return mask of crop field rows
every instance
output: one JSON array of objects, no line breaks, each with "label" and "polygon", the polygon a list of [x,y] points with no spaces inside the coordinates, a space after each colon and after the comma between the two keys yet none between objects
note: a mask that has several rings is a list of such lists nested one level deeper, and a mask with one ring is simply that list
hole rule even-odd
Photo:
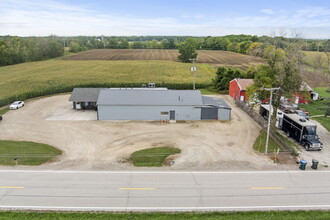
[{"label": "crop field rows", "polygon": [[[84,52],[71,56],[64,58],[66,60],[163,60],[176,61],[179,54],[177,50],[151,49],[98,49]],[[198,51],[198,63],[204,63],[211,64],[217,66],[222,65],[235,67],[245,69],[251,64],[258,63],[265,63],[264,59],[257,57],[240,54],[226,51],[199,50]]]},{"label": "crop field rows", "polygon": [[[1,78],[0,85],[0,106],[6,105],[15,100],[24,100],[39,96],[71,91],[75,87],[131,87],[129,86],[140,87],[142,83],[154,82],[159,86],[163,86],[174,89],[192,89],[192,78],[190,70],[191,64],[186,64],[177,62],[148,60],[130,61],[128,60],[124,61],[118,60],[109,62],[105,60],[94,60],[88,61],[74,60],[70,61],[62,60],[49,60],[47,61],[33,62],[3,67],[0,68],[0,74]],[[197,64],[198,72],[197,70],[196,85],[197,88],[205,88],[211,84],[212,80],[215,76],[215,69],[209,65],[205,64]]]}]

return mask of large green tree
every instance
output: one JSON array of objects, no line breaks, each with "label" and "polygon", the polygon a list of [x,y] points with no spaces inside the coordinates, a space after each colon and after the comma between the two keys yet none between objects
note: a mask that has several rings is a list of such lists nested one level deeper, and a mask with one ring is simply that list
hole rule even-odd
[{"label": "large green tree", "polygon": [[[286,44],[284,49],[281,48],[283,45],[276,42],[265,47],[264,52],[264,56],[266,57],[268,64],[267,66],[259,66],[256,71],[254,79],[254,85],[248,89],[248,94],[257,94],[258,97],[262,99],[270,95],[268,92],[262,90],[262,88],[277,87],[281,88],[274,95],[273,105],[275,108],[274,114],[277,110],[278,106],[279,108],[281,96],[285,96],[290,97],[294,93],[299,91],[302,81],[300,74],[300,69],[303,57],[303,54],[301,50],[302,45],[298,39],[292,38],[291,41]],[[282,38],[278,38],[282,44]],[[275,120],[273,120],[273,126],[275,126]],[[276,117],[275,113],[273,117]]]},{"label": "large green tree", "polygon": [[188,63],[192,61],[189,59],[197,58],[198,53],[197,52],[196,50],[198,46],[198,42],[194,39],[190,38],[186,40],[179,45],[179,53],[178,60],[180,60],[181,62]]},{"label": "large green tree", "polygon": [[213,81],[213,83],[217,90],[221,91],[225,91],[229,89],[229,82],[235,78],[246,78],[246,76],[244,72],[238,69],[236,69],[228,67],[219,67],[216,73],[216,77]]}]

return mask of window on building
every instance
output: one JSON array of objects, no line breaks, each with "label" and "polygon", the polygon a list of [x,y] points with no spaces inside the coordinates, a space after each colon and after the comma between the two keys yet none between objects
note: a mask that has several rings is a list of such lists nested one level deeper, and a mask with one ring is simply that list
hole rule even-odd
[{"label": "window on building", "polygon": [[161,115],[164,116],[168,116],[169,113],[167,112],[161,112]]}]

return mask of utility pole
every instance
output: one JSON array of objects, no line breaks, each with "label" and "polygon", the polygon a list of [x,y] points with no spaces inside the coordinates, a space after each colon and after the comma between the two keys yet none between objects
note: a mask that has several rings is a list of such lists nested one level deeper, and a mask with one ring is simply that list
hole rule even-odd
[{"label": "utility pole", "polygon": [[281,88],[264,88],[264,90],[269,91],[270,91],[270,95],[269,108],[268,118],[267,135],[265,149],[265,154],[269,153],[268,152],[269,137],[270,127],[271,118],[272,114],[271,113],[272,109],[274,110],[273,106],[272,108],[272,103],[273,93],[275,90],[279,90]]},{"label": "utility pole", "polygon": [[197,70],[196,65],[195,67],[196,58],[192,58],[188,60],[192,61],[193,65],[191,68],[191,70],[193,78],[193,90],[195,90],[195,74]]}]

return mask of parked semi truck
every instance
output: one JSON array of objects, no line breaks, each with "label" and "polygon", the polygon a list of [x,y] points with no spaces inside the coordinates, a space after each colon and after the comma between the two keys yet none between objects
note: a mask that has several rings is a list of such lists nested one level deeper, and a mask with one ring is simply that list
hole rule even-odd
[{"label": "parked semi truck", "polygon": [[312,122],[307,120],[303,117],[300,116],[296,114],[284,114],[283,119],[282,125],[282,129],[286,134],[289,137],[291,137],[301,144],[306,150],[322,150],[323,146],[323,143],[321,143],[318,136],[316,132],[317,126]]}]

